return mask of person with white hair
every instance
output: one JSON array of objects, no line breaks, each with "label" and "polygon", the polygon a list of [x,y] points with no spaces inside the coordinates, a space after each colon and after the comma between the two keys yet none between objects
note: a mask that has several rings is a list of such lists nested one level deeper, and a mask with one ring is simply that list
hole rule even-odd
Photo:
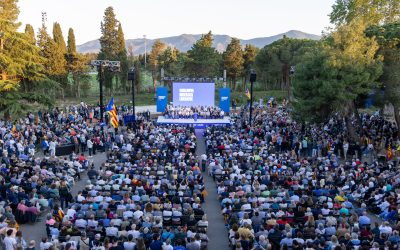
[{"label": "person with white hair", "polygon": [[285,246],[285,245],[290,249],[292,247],[293,243],[292,235],[290,232],[285,235],[287,236],[283,238],[280,242],[281,247]]}]

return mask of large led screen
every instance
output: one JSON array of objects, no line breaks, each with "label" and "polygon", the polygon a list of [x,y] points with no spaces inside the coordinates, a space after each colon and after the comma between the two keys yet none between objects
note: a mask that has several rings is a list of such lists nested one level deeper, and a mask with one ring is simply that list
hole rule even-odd
[{"label": "large led screen", "polygon": [[190,83],[175,82],[173,85],[173,106],[183,106],[187,107],[198,106],[214,106],[215,90],[215,83]]}]

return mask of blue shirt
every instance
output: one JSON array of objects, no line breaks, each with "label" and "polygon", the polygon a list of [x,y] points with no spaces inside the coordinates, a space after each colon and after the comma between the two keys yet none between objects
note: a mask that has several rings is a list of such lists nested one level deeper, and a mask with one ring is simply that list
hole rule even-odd
[{"label": "blue shirt", "polygon": [[162,245],[163,245],[162,241],[158,240],[154,241],[150,244],[150,250],[162,250]]}]

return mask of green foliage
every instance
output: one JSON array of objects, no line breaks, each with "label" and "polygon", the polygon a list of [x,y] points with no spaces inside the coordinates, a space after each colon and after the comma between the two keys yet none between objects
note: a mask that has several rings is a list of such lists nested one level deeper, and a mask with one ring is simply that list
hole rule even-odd
[{"label": "green foliage", "polygon": [[214,76],[219,74],[222,59],[221,55],[212,47],[213,37],[211,31],[210,32],[202,36],[192,47],[187,53],[187,60],[185,66],[185,70],[189,76],[199,77]]},{"label": "green foliage", "polygon": [[74,31],[71,27],[68,32],[67,49],[67,53],[73,55],[77,53],[76,47],[76,43],[75,38]]},{"label": "green foliage", "polygon": [[158,39],[154,43],[151,50],[149,57],[149,64],[151,71],[153,80],[153,84],[154,92],[156,89],[156,83],[160,78],[160,72],[162,65],[162,56],[164,52],[167,48],[166,44],[165,44]]},{"label": "green foliage", "polygon": [[246,78],[249,75],[250,71],[254,66],[257,54],[259,53],[259,49],[253,45],[249,44],[246,44],[243,54],[243,73]]},{"label": "green foliage", "polygon": [[7,33],[16,31],[20,25],[20,23],[16,21],[18,20],[19,10],[17,6],[17,0],[3,0],[1,1],[0,2],[0,31]]},{"label": "green foliage", "polygon": [[25,34],[27,37],[27,38],[31,43],[31,44],[35,45],[36,44],[36,40],[34,30],[32,26],[33,25],[27,24],[26,23],[25,30]]},{"label": "green foliage", "polygon": [[242,74],[243,70],[243,65],[244,61],[242,48],[241,47],[240,40],[235,38],[232,38],[231,42],[229,43],[225,52],[223,53],[224,67],[227,71],[227,77],[231,79],[233,84],[233,90],[235,90],[236,86],[236,79]]},{"label": "green foliage", "polygon": [[[100,38],[100,42],[101,48],[97,58],[100,60],[118,60],[118,53],[120,52],[120,48],[119,43],[121,42],[117,39],[118,37],[118,29],[119,23],[115,15],[113,7],[109,6],[111,7],[107,7],[104,13],[103,21],[101,23],[101,32],[102,36]],[[113,87],[113,83],[114,73],[106,69],[104,71],[105,87],[111,91],[112,91]]]},{"label": "green foliage", "polygon": [[62,32],[61,27],[59,23],[55,22],[53,25],[53,39],[55,43],[56,43],[58,48],[63,55],[67,53],[67,49],[66,45]]},{"label": "green foliage", "polygon": [[260,50],[255,59],[255,66],[257,70],[260,81],[264,83],[265,85],[270,86],[274,89],[280,88],[281,89],[285,89],[289,88],[290,67],[295,65],[302,59],[299,59],[307,48],[315,46],[318,42],[317,41],[302,39],[304,40],[296,39],[291,39],[284,36],[283,38],[267,46]]},{"label": "green foliage", "polygon": [[43,69],[41,64],[44,60],[38,55],[39,50],[32,42],[31,38],[26,34],[17,32],[17,28],[21,25],[15,21],[18,17],[19,11],[15,0],[5,0],[0,2],[0,30],[2,31],[2,35],[1,39],[3,44],[3,49],[0,54],[0,72],[6,75],[7,79],[0,79],[0,93],[6,91],[14,91],[18,89],[21,81],[27,82],[28,81],[35,81],[43,78],[42,69]]},{"label": "green foliage", "polygon": [[350,24],[353,20],[359,20],[367,24],[371,24],[388,23],[393,22],[400,19],[400,1],[396,0],[336,0],[335,4],[333,5],[333,9],[330,15],[330,19],[332,24],[339,25]]},{"label": "green foliage", "polygon": [[370,93],[377,85],[377,80],[382,72],[382,67],[381,58],[376,55],[378,49],[378,45],[374,39],[366,37],[364,33],[365,28],[365,24],[360,21],[353,21],[351,24],[340,26],[330,37],[314,48],[307,49],[305,53],[297,65],[294,80],[294,95],[296,99],[294,106],[299,118],[306,120],[322,120],[328,117],[334,112],[339,112],[348,117],[352,115],[356,110],[355,104],[357,99]]},{"label": "green foliage", "polygon": [[121,70],[119,74],[119,81],[120,85],[119,86],[121,91],[124,92],[128,90],[127,83],[127,76],[129,68],[128,58],[126,48],[124,35],[122,27],[120,23],[119,22],[118,29],[118,34],[117,38],[118,42],[118,53],[117,55],[119,60],[121,64]]},{"label": "green foliage", "polygon": [[385,100],[393,105],[395,113],[395,119],[398,126],[400,126],[400,117],[398,112],[400,104],[400,22],[395,22],[382,25],[373,25],[367,28],[366,32],[367,36],[376,38],[380,46],[379,52],[384,58],[384,62],[383,73],[380,79],[383,82],[385,90],[384,94]]}]

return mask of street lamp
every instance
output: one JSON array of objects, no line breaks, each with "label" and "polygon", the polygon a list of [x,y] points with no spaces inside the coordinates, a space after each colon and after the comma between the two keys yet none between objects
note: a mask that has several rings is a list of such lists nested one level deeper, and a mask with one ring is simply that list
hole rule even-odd
[{"label": "street lamp", "polygon": [[288,101],[291,101],[292,97],[291,95],[292,79],[294,75],[295,71],[295,66],[291,66],[290,68],[289,75],[289,79],[288,94]]},{"label": "street lamp", "polygon": [[251,85],[250,90],[250,109],[249,122],[250,127],[252,123],[252,119],[253,103],[253,85],[256,80],[256,71],[253,69],[251,69],[250,72],[250,81]]},{"label": "street lamp", "polygon": [[128,73],[128,80],[132,81],[131,82],[132,94],[132,98],[133,114],[134,122],[136,122],[135,115],[136,114],[135,111],[135,86],[134,82],[135,78],[135,68],[134,67],[130,68],[130,69]]}]

